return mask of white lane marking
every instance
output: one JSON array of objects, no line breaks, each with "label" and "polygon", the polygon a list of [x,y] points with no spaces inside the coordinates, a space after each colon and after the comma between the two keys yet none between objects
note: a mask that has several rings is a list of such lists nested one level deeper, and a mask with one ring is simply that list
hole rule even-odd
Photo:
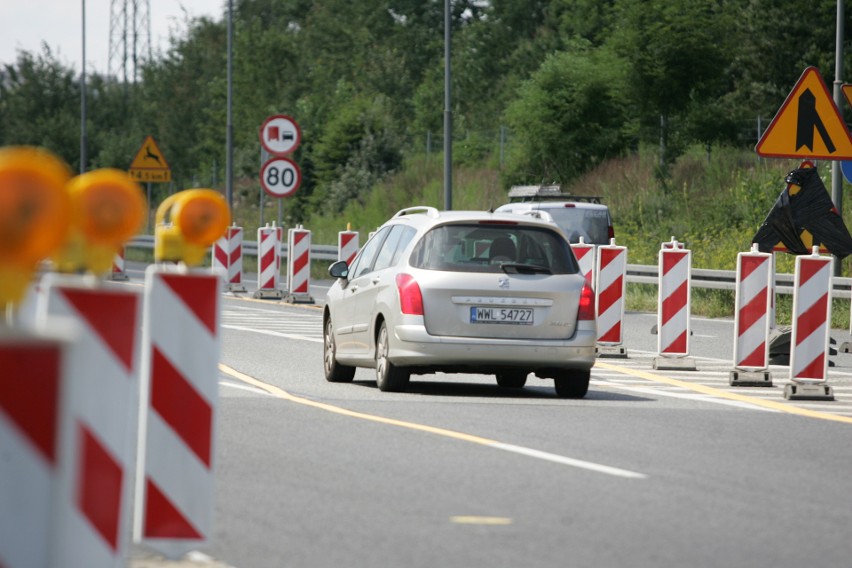
[{"label": "white lane marking", "polygon": [[226,325],[222,324],[221,327],[223,328],[235,330],[262,334],[291,339],[319,343],[323,343],[323,338],[318,338],[308,337],[301,335],[291,334],[267,330],[256,329],[242,326]]},{"label": "white lane marking", "polygon": [[268,392],[264,390],[254,387],[225,381],[219,381],[219,385],[222,386],[250,392],[266,396],[273,396]]},{"label": "white lane marking", "polygon": [[647,475],[632,471],[587,461],[581,460],[515,445],[496,442],[488,444],[493,448],[559,464],[624,478],[639,479],[647,479]]}]

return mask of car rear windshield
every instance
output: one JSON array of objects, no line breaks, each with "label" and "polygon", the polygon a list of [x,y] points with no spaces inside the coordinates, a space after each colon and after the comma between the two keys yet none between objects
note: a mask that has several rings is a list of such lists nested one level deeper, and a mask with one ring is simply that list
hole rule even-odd
[{"label": "car rear windshield", "polygon": [[578,273],[578,266],[568,244],[559,233],[546,228],[517,224],[471,224],[442,225],[434,228],[425,234],[412,251],[410,262],[413,266],[425,269],[464,272],[501,272],[563,274]]},{"label": "car rear windshield", "polygon": [[595,208],[566,207],[562,208],[547,208],[546,210],[557,224],[564,230],[570,242],[575,243],[579,242],[579,236],[583,237],[585,242],[591,244],[609,244],[609,218],[607,210]]}]

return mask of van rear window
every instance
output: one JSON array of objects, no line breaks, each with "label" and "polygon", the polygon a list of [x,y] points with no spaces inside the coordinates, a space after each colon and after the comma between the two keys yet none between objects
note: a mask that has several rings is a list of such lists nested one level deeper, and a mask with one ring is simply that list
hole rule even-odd
[{"label": "van rear window", "polygon": [[578,273],[577,263],[566,242],[556,231],[519,224],[510,225],[451,224],[436,227],[425,234],[412,251],[410,262],[413,266],[425,269],[464,272],[490,272],[497,273],[503,271],[502,264],[511,264],[518,272],[533,271],[538,273],[569,274]]}]

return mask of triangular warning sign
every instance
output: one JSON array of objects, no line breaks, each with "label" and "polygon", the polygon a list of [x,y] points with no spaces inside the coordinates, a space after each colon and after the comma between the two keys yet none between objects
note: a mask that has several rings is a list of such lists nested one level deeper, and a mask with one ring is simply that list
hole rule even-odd
[{"label": "triangular warning sign", "polygon": [[756,146],[756,151],[761,157],[808,158],[832,160],[845,160],[852,159],[852,138],[817,68],[809,66],[802,75]]},{"label": "triangular warning sign", "polygon": [[146,170],[169,170],[170,168],[163,154],[152,136],[147,136],[131,164],[129,170],[135,170],[139,169]]},{"label": "triangular warning sign", "polygon": [[846,99],[850,106],[852,106],[852,84],[844,84],[840,87]]}]

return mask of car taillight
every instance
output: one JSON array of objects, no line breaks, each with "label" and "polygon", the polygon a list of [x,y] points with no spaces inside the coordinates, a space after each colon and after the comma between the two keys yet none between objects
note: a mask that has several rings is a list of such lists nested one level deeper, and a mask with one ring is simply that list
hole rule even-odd
[{"label": "car taillight", "polygon": [[419,285],[411,275],[403,273],[396,274],[396,283],[399,295],[401,313],[411,315],[424,315],[423,308],[422,295]]},{"label": "car taillight", "polygon": [[578,315],[578,320],[589,321],[595,320],[595,295],[591,286],[586,282],[583,287],[580,297]]},{"label": "car taillight", "polygon": [[612,225],[608,225],[608,238],[610,243],[611,241],[611,240],[615,238],[614,229]]}]

